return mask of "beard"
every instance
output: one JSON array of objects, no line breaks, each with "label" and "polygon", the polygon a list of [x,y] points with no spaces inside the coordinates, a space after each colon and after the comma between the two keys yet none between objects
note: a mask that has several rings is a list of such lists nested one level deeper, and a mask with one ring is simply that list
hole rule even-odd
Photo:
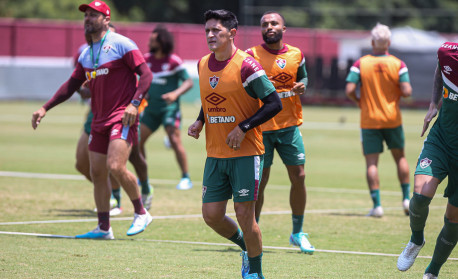
[{"label": "beard", "polygon": [[154,53],[153,54],[157,52],[159,49],[158,47],[150,47],[150,53]]},{"label": "beard", "polygon": [[267,34],[262,34],[263,39],[266,44],[271,44],[279,42],[282,38],[283,33],[282,32],[278,32],[280,33],[276,33],[273,37],[268,37]]}]

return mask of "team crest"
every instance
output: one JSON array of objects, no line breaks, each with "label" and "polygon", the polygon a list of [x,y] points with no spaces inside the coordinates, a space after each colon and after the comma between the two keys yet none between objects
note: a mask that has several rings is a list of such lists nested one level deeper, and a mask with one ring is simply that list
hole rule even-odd
[{"label": "team crest", "polygon": [[165,63],[161,65],[162,71],[168,71],[170,68],[170,64],[169,63]]},{"label": "team crest", "polygon": [[209,82],[211,87],[214,89],[217,85],[219,81],[219,77],[216,77],[214,74],[214,76],[209,78]]},{"label": "team crest", "polygon": [[284,69],[286,65],[286,60],[284,59],[278,59],[277,58],[276,63],[281,69]]},{"label": "team crest", "polygon": [[103,46],[102,50],[106,53],[108,53],[112,47],[111,45],[106,45],[104,46]]},{"label": "team crest", "polygon": [[427,158],[425,158],[421,160],[420,163],[420,167],[424,169],[428,167],[432,162],[433,161]]},{"label": "team crest", "polygon": [[204,198],[207,190],[207,186],[203,186],[202,189],[202,198]]}]

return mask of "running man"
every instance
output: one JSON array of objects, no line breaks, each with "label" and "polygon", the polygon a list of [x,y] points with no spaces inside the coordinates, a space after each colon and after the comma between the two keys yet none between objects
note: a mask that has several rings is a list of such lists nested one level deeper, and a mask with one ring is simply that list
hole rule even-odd
[{"label": "running man", "polygon": [[247,53],[254,57],[261,64],[270,80],[275,87],[282,102],[283,110],[273,118],[261,126],[263,133],[263,142],[265,147],[264,164],[258,199],[256,203],[256,219],[258,223],[264,201],[264,191],[269,180],[270,168],[273,162],[274,150],[276,149],[287,169],[291,184],[290,195],[290,204],[292,211],[292,232],[290,236],[290,243],[300,247],[301,252],[312,254],[315,250],[308,240],[308,235],[302,231],[306,201],[305,172],[304,168],[305,160],[305,151],[302,136],[298,127],[303,123],[302,110],[300,95],[304,94],[308,82],[303,53],[298,48],[283,43],[283,35],[286,30],[284,17],[276,11],[267,11],[261,18],[261,33],[265,43],[248,49]]},{"label": "running man", "polygon": [[148,100],[148,104],[140,120],[141,124],[140,129],[140,149],[144,157],[146,157],[145,144],[148,138],[163,124],[169,139],[170,144],[174,151],[177,161],[182,173],[182,177],[176,188],[182,190],[191,189],[193,185],[190,179],[186,152],[181,141],[180,129],[181,125],[181,115],[179,97],[192,88],[193,83],[186,70],[183,66],[182,60],[175,54],[173,54],[174,43],[172,34],[163,26],[158,26],[152,32],[150,36],[149,45],[150,52],[145,55],[145,59],[154,76],[153,81],[147,96]]},{"label": "running man", "polygon": [[[152,75],[141,53],[133,41],[123,36],[108,30],[108,25],[111,18],[110,8],[105,2],[96,0],[88,4],[81,4],[78,9],[84,13],[84,23],[85,33],[90,45],[80,55],[77,66],[68,81],[63,84],[49,101],[40,109],[33,113],[32,120],[32,126],[35,130],[45,116],[47,111],[71,97],[74,92],[87,80],[87,84],[91,92],[91,108],[94,114],[89,141],[90,174],[94,185],[94,196],[97,209],[98,223],[97,228],[87,233],[75,236],[79,238],[104,239],[114,239],[109,216],[111,190],[107,179],[110,173],[123,187],[132,202],[135,211],[133,223],[127,232],[128,236],[140,233],[151,223],[152,217],[143,206],[135,175],[126,169],[126,164],[133,145],[138,143],[138,108],[150,85],[152,79]],[[137,87],[137,79],[135,74],[140,75]]]},{"label": "running man", "polygon": [[430,123],[440,110],[438,117],[424,142],[423,148],[419,157],[416,168],[414,182],[414,192],[410,204],[410,226],[412,233],[410,240],[398,259],[397,266],[400,271],[406,271],[412,266],[421,249],[425,245],[424,229],[428,215],[430,203],[435,194],[439,184],[448,176],[448,184],[443,195],[448,198],[444,219],[444,225],[437,238],[435,248],[432,259],[425,271],[423,278],[438,278],[439,271],[450,255],[456,245],[458,238],[458,116],[458,43],[446,42],[438,49],[438,65],[435,72],[431,102],[425,118],[421,137],[425,134]]},{"label": "running man", "polygon": [[[397,174],[402,188],[402,204],[405,214],[409,214],[410,187],[409,174],[409,168],[404,151],[404,135],[399,104],[401,97],[408,98],[412,93],[407,66],[403,61],[388,53],[390,42],[391,32],[387,26],[378,23],[371,31],[373,53],[357,60],[351,68],[347,78],[346,93],[347,97],[356,103],[361,108],[361,135],[363,152],[366,162],[366,175],[371,197],[373,201],[373,207],[367,216],[376,217],[382,217],[384,212],[381,205],[380,192],[380,185],[378,171],[378,164],[379,154],[383,152],[383,142],[385,141],[393,157],[397,167]],[[360,98],[355,94],[358,83],[362,84]]]},{"label": "running man", "polygon": [[[242,278],[264,278],[261,267],[262,251],[262,240],[260,228],[255,220],[255,203],[257,199],[258,187],[262,172],[264,147],[262,141],[262,133],[259,125],[270,119],[281,110],[282,106],[274,87],[267,77],[262,67],[256,60],[237,48],[234,44],[238,23],[236,16],[231,12],[224,10],[210,10],[204,13],[206,40],[211,53],[200,59],[198,66],[202,106],[198,118],[188,129],[188,135],[198,139],[204,123],[208,124],[205,130],[207,158],[204,171],[202,195],[203,199],[202,211],[204,220],[215,232],[237,244],[242,250]],[[237,223],[226,215],[227,201],[234,196],[234,207],[238,223],[243,233],[238,228]],[[264,103],[260,108],[259,99]]]}]

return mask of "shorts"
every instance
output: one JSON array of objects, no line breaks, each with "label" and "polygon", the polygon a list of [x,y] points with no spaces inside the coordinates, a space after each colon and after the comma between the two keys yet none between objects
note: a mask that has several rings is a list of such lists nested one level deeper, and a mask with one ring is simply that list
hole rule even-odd
[{"label": "shorts", "polygon": [[378,153],[382,153],[384,149],[383,145],[383,141],[385,141],[389,149],[403,149],[405,144],[405,139],[403,130],[402,125],[395,128],[375,129],[361,129],[361,139],[363,147],[363,151],[364,155]]},{"label": "shorts", "polygon": [[305,157],[305,150],[302,135],[297,126],[295,126],[276,131],[263,132],[263,142],[265,147],[264,162],[264,167],[269,168],[273,163],[274,149],[276,149],[284,164],[293,166],[294,165],[304,165],[306,160]]},{"label": "shorts", "polygon": [[92,130],[89,136],[88,146],[90,151],[96,152],[98,153],[107,154],[108,147],[110,142],[115,139],[123,139],[127,141],[131,146],[138,144],[138,121],[130,127],[123,127],[122,122],[121,121],[114,123],[110,126],[104,127],[104,131],[101,132]]},{"label": "shorts", "polygon": [[93,116],[92,110],[89,110],[88,114],[87,115],[86,120],[84,124],[84,132],[89,135],[90,135],[91,129],[92,120],[94,115]]},{"label": "shorts", "polygon": [[169,126],[173,126],[178,129],[181,127],[181,114],[179,106],[176,102],[172,104],[161,108],[154,108],[149,106],[145,108],[141,117],[140,122],[148,127],[152,131],[150,132],[155,132],[161,125],[161,124],[165,127]]},{"label": "shorts", "polygon": [[253,156],[230,158],[216,158],[208,157],[205,164],[203,181],[202,196],[203,203],[217,202],[229,200],[233,196],[235,202],[256,201],[258,197],[258,192],[260,180],[262,176],[263,162],[263,155],[259,156]]},{"label": "shorts", "polygon": [[458,158],[452,154],[452,152],[448,151],[444,144],[442,144],[439,139],[430,133],[424,142],[423,148],[419,157],[416,168],[415,174],[426,175],[437,178],[440,182],[448,176],[448,184],[444,192],[444,197],[448,197],[448,201],[452,206],[458,207]]}]

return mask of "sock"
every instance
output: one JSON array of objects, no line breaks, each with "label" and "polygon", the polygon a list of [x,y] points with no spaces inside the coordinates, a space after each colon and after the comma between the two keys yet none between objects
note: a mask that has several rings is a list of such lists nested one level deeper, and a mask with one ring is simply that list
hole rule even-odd
[{"label": "sock", "polygon": [[141,193],[146,195],[150,193],[150,190],[148,178],[146,181],[139,181],[139,183],[141,187]]},{"label": "sock", "polygon": [[424,273],[430,273],[438,276],[440,269],[450,255],[452,251],[457,243],[458,237],[458,223],[452,223],[444,217],[444,225],[437,239],[435,248],[433,256],[431,262]]},{"label": "sock", "polygon": [[249,265],[250,269],[249,270],[249,274],[256,273],[257,273],[260,278],[263,278],[262,271],[262,254],[263,256],[262,252],[261,254],[257,256],[252,258],[250,257],[248,257],[249,261]]},{"label": "sock", "polygon": [[132,200],[132,203],[134,207],[134,210],[136,214],[140,214],[141,215],[146,213],[146,212],[143,206],[141,198],[139,198],[135,200]]},{"label": "sock", "polygon": [[378,189],[376,190],[370,190],[370,194],[373,201],[374,207],[374,208],[381,205],[380,198],[380,190]]},{"label": "sock", "polygon": [[109,212],[99,212],[97,213],[98,219],[99,227],[101,230],[108,231],[110,228]]},{"label": "sock", "polygon": [[118,203],[117,207],[120,208],[121,206],[121,190],[120,188],[118,189],[112,189],[112,195],[117,201],[117,205]]},{"label": "sock", "polygon": [[424,234],[423,234],[426,221],[429,211],[429,205],[432,199],[432,198],[427,197],[417,193],[414,193],[412,198],[410,202],[409,208],[410,214],[409,213],[411,231],[412,231],[411,241],[417,245],[422,245],[424,240]]},{"label": "sock", "polygon": [[189,173],[183,173],[182,178],[190,178]]},{"label": "sock", "polygon": [[255,220],[257,224],[259,224],[260,216],[259,217],[255,217]]},{"label": "sock", "polygon": [[401,185],[402,192],[403,198],[403,200],[408,199],[410,199],[410,184],[408,183],[404,183],[402,184]]},{"label": "sock", "polygon": [[292,233],[295,234],[301,232],[302,232],[303,223],[304,217],[304,215],[292,215],[292,219],[293,229]]},{"label": "sock", "polygon": [[233,236],[229,238],[229,240],[238,245],[243,251],[247,251],[245,243],[243,236],[243,233],[239,230],[241,229],[237,229],[237,231]]}]

